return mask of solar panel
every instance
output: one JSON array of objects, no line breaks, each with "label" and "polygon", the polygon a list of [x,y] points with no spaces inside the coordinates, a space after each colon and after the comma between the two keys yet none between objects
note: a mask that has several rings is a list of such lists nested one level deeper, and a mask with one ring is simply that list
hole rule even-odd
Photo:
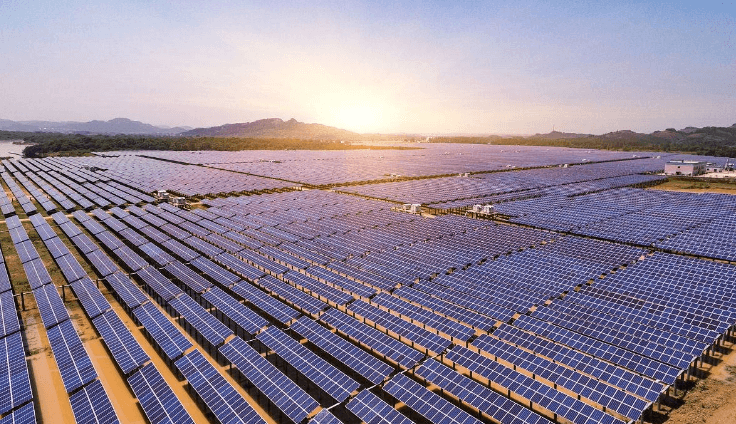
[{"label": "solar panel", "polygon": [[241,423],[245,424],[266,423],[253,408],[230,384],[203,355],[200,351],[195,350],[175,362],[176,366],[199,396],[220,422],[230,424]]},{"label": "solar panel", "polygon": [[0,419],[0,424],[36,424],[35,410],[33,401],[20,408],[13,411],[7,415]]},{"label": "solar panel", "polygon": [[10,290],[0,293],[0,337],[4,337],[15,332],[20,330],[20,323],[18,319],[18,314],[13,294]]},{"label": "solar panel", "polygon": [[360,300],[357,300],[349,305],[348,310],[385,328],[406,339],[435,353],[440,353],[452,344],[449,340],[441,337],[407,321]]},{"label": "solar panel", "polygon": [[189,341],[181,332],[156,306],[149,302],[134,309],[133,313],[138,320],[160,348],[170,360],[174,360],[178,358],[187,350],[193,346]]},{"label": "solar panel", "polygon": [[217,265],[207,258],[200,257],[191,261],[190,264],[195,267],[200,271],[224,286],[228,287],[241,279],[238,276]]},{"label": "solar panel", "polygon": [[0,414],[4,414],[12,409],[17,407],[33,399],[21,332],[17,332],[1,339],[0,340],[0,358],[5,358],[0,363]]},{"label": "solar panel", "polygon": [[349,396],[359,387],[360,384],[309,350],[301,344],[274,326],[270,326],[259,334],[257,338],[298,371],[305,376],[337,401],[341,402]]},{"label": "solar panel", "polygon": [[395,369],[337,335],[333,333],[310,318],[305,316],[300,318],[290,326],[290,329],[302,336],[331,356],[355,371],[362,376],[370,381],[374,384],[379,384]]},{"label": "solar panel", "polygon": [[231,288],[232,291],[261,310],[274,319],[284,324],[288,323],[299,315],[299,312],[288,306],[245,281],[242,281]]},{"label": "solar panel", "polygon": [[110,250],[114,250],[120,247],[124,246],[123,242],[117,237],[107,230],[93,235],[94,237]]},{"label": "solar panel", "polygon": [[368,390],[363,390],[346,404],[346,408],[363,422],[370,424],[414,424],[411,420],[400,413],[395,409]]},{"label": "solar panel", "polygon": [[56,263],[67,281],[67,282],[72,283],[82,278],[87,277],[87,273],[77,260],[73,255],[70,254],[55,258]]},{"label": "solar panel", "polygon": [[453,405],[443,398],[436,394],[402,374],[396,376],[385,385],[384,390],[433,423],[441,424],[450,423],[481,423],[480,421],[471,416],[466,412]]},{"label": "solar panel", "polygon": [[70,396],[70,401],[75,418],[77,423],[97,423],[101,424],[116,423],[120,422],[105,391],[100,380],[94,380],[93,382]]},{"label": "solar panel", "polygon": [[140,270],[136,274],[144,281],[146,285],[165,301],[169,301],[183,292],[179,287],[153,267],[147,267]]},{"label": "solar panel", "polygon": [[146,296],[135,283],[130,280],[130,278],[121,272],[116,272],[105,277],[105,279],[119,298],[123,301],[128,308],[133,309],[149,300]]},{"label": "solar panel", "polygon": [[72,289],[82,305],[83,308],[89,317],[93,318],[110,309],[111,306],[105,297],[94,283],[87,277],[85,277],[71,284]]},{"label": "solar panel", "polygon": [[323,409],[313,418],[307,424],[341,424],[341,421],[332,414],[329,410]]},{"label": "solar panel", "polygon": [[178,261],[175,260],[164,267],[165,270],[196,293],[201,293],[210,288],[213,284],[190,268]]},{"label": "solar panel", "polygon": [[130,373],[150,359],[118,316],[114,311],[111,310],[98,316],[92,320],[93,324],[101,336],[116,362],[125,375]]},{"label": "solar panel", "polygon": [[219,349],[223,356],[229,360],[247,379],[293,422],[301,422],[318,406],[318,402],[288,378],[242,339],[236,337]]},{"label": "solar panel", "polygon": [[71,320],[66,320],[55,326],[48,329],[47,333],[53,353],[65,387],[68,393],[77,389],[97,378],[96,372],[85,349],[78,335],[75,330]]},{"label": "solar panel", "polygon": [[259,315],[217,287],[213,287],[202,295],[202,298],[211,304],[221,312],[241,329],[250,334],[255,334],[270,323]]},{"label": "solar panel", "polygon": [[82,254],[87,254],[100,249],[86,234],[82,234],[71,238],[72,243],[77,247]]},{"label": "solar panel", "polygon": [[100,250],[95,250],[85,255],[97,273],[103,278],[105,278],[120,270],[116,264],[104,253]]},{"label": "solar panel", "polygon": [[64,321],[69,319],[69,315],[55,285],[50,284],[32,290],[44,325],[47,329]]},{"label": "solar panel", "polygon": [[313,278],[295,271],[290,271],[284,274],[283,279],[288,283],[308,292],[326,302],[330,302],[335,305],[343,305],[355,299],[352,296],[333,287],[327,285],[318,281]]},{"label": "solar panel", "polygon": [[172,256],[167,253],[162,249],[151,242],[148,242],[138,246],[142,253],[153,261],[158,265],[162,267],[167,265],[175,260]]},{"label": "solar panel", "polygon": [[411,368],[419,361],[424,358],[424,354],[377,330],[335,309],[330,309],[320,316],[319,320],[332,327],[349,338],[369,348],[373,351],[393,361],[403,368]]},{"label": "solar panel", "polygon": [[20,259],[22,264],[32,261],[35,259],[40,258],[37,251],[30,240],[20,243],[15,244],[15,247]]},{"label": "solar panel", "polygon": [[[0,293],[2,293],[11,290],[11,284],[10,279],[5,262],[0,262]],[[0,252],[0,257],[2,255]]]},{"label": "solar panel", "polygon": [[194,421],[184,408],[182,404],[169,385],[152,362],[145,365],[126,379],[138,400],[149,422],[156,424],[170,423],[174,424],[194,424]]},{"label": "solar panel", "polygon": [[304,292],[299,290],[288,284],[278,280],[271,276],[266,276],[257,280],[257,284],[272,293],[274,293],[291,304],[309,314],[315,314],[327,308],[328,305],[314,297],[309,295]]},{"label": "solar panel", "polygon": [[265,273],[241,260],[229,253],[223,253],[213,258],[213,260],[223,265],[243,277],[253,281],[265,275]]},{"label": "solar panel", "polygon": [[186,294],[182,295],[169,301],[169,305],[187,322],[213,346],[217,347],[223,343],[234,332],[211,314],[198,303]]},{"label": "solar panel", "polygon": [[173,254],[178,257],[185,262],[189,262],[200,256],[198,253],[186,246],[185,246],[177,240],[170,239],[160,244],[167,249]]},{"label": "solar panel", "polygon": [[116,257],[120,259],[131,272],[136,272],[145,268],[149,266],[148,262],[139,255],[133,251],[130,247],[126,246],[121,246],[112,252]]},{"label": "solar panel", "polygon": [[498,422],[513,424],[551,423],[551,421],[526,408],[506,397],[462,375],[450,368],[433,359],[429,359],[416,371],[416,375],[438,386],[463,402],[477,409]]}]

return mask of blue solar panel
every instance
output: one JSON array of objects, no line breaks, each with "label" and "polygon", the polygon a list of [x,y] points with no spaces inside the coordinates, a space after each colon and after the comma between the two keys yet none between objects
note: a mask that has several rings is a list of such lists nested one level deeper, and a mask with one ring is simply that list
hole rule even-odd
[{"label": "blue solar panel", "polygon": [[295,307],[304,311],[309,314],[315,314],[327,308],[328,305],[314,297],[309,295],[304,292],[299,290],[288,284],[278,280],[271,276],[266,276],[257,280],[257,284],[272,293],[274,293]]},{"label": "blue solar panel", "polygon": [[13,411],[9,414],[0,419],[0,424],[36,424],[35,410],[33,401],[18,409]]},{"label": "blue solar panel", "polygon": [[551,423],[551,421],[526,408],[506,397],[462,375],[448,367],[433,359],[429,359],[416,371],[416,375],[438,386],[463,402],[477,409],[498,422],[513,424],[536,424]]},{"label": "blue solar panel", "polygon": [[194,424],[194,421],[184,408],[182,404],[166,381],[160,373],[155,367],[153,363],[149,363],[128,377],[128,383],[138,399],[141,406],[149,422],[153,424],[162,424],[166,423],[179,424]]},{"label": "blue solar panel", "polygon": [[321,267],[314,266],[307,269],[306,273],[325,283],[351,293],[367,298],[372,296],[376,293],[375,289],[347,278]]},{"label": "blue solar panel", "polygon": [[118,316],[114,311],[111,310],[91,320],[93,324],[102,337],[103,340],[110,351],[119,367],[126,375],[142,365],[150,359]]},{"label": "blue solar panel", "polygon": [[368,390],[363,390],[356,396],[347,403],[346,408],[363,422],[370,424],[414,424],[411,420],[400,413],[395,409]]},{"label": "blue solar panel", "polygon": [[15,244],[15,247],[21,261],[24,264],[33,260],[39,258],[38,253],[30,240],[24,242]]},{"label": "blue solar panel", "polygon": [[339,402],[344,400],[359,387],[359,383],[352,379],[298,342],[274,326],[270,326],[256,337],[259,340],[292,366],[298,371]]},{"label": "blue solar panel", "polygon": [[220,348],[220,352],[262,393],[291,420],[298,423],[302,421],[318,406],[318,402],[293,382],[289,379],[242,339],[236,337]]},{"label": "blue solar panel", "polygon": [[0,337],[4,337],[20,330],[20,324],[13,294],[11,291],[5,291],[0,294]]},{"label": "blue solar panel", "polygon": [[201,272],[205,274],[220,284],[228,287],[240,280],[238,276],[230,272],[208,259],[203,257],[199,257],[191,261],[190,264],[195,267]]},{"label": "blue solar panel", "polygon": [[71,238],[72,243],[77,247],[82,254],[87,254],[100,249],[86,234],[82,234]]},{"label": "blue solar panel", "polygon": [[134,282],[130,280],[130,278],[121,272],[116,272],[105,277],[105,279],[119,298],[123,301],[128,308],[133,309],[149,300],[146,296]]},{"label": "blue solar panel", "polygon": [[213,346],[217,347],[223,343],[234,332],[211,314],[199,304],[186,294],[182,295],[169,301],[170,306],[179,314],[200,334]]},{"label": "blue solar panel", "polygon": [[136,275],[140,277],[144,282],[147,285],[159,296],[165,301],[169,301],[183,292],[179,287],[153,267],[146,267],[146,268],[139,270]]},{"label": "blue solar panel", "polygon": [[58,258],[71,253],[69,250],[59,237],[55,236],[44,241],[44,242],[52,257],[54,259]]},{"label": "blue solar panel", "polygon": [[281,323],[285,324],[299,316],[299,312],[286,305],[280,301],[258,289],[247,282],[243,281],[231,287],[232,291],[265,313]]},{"label": "blue solar panel", "polygon": [[399,374],[387,383],[384,390],[433,423],[438,424],[442,424],[450,422],[454,422],[466,424],[481,422],[462,410],[453,405],[443,398],[436,394],[402,374]]},{"label": "blue solar panel", "polygon": [[171,253],[175,255],[185,262],[188,262],[200,256],[197,252],[184,245],[177,240],[169,239],[162,243],[161,243],[164,248],[168,249]]},{"label": "blue solar panel", "polygon": [[326,302],[330,302],[334,305],[343,305],[355,299],[352,296],[335,288],[321,282],[320,282],[313,278],[295,271],[288,271],[282,278],[288,283],[302,290],[304,290]]},{"label": "blue solar panel", "polygon": [[52,280],[46,268],[40,258],[38,258],[22,264],[27,276],[28,282],[32,289],[36,289],[44,285],[52,283]]},{"label": "blue solar panel", "polygon": [[22,338],[20,331],[8,336],[0,339],[0,357],[5,359],[0,364],[0,414],[4,414],[12,409],[17,407],[29,401],[33,398]]},{"label": "blue solar panel", "polygon": [[140,270],[149,266],[148,262],[139,255],[133,251],[130,247],[126,246],[121,246],[113,251],[112,254],[122,261],[127,269],[134,273]]},{"label": "blue solar panel", "polygon": [[71,284],[72,289],[82,305],[85,311],[90,318],[94,318],[104,312],[111,308],[111,306],[105,297],[91,280],[87,277],[86,277]]},{"label": "blue solar panel", "polygon": [[349,304],[348,310],[385,328],[406,339],[435,353],[440,353],[451,345],[451,341],[441,337],[407,321],[360,300]]},{"label": "blue solar panel", "polygon": [[379,384],[395,369],[337,335],[333,333],[310,318],[305,316],[293,323],[289,328],[302,336],[331,356],[355,371],[362,376],[370,381],[374,384]]},{"label": "blue solar panel", "polygon": [[55,258],[56,263],[67,281],[67,282],[72,283],[87,276],[87,273],[77,260],[73,255],[70,254]]},{"label": "blue solar panel", "polygon": [[75,330],[71,320],[67,320],[47,330],[47,333],[53,353],[65,387],[67,392],[71,392],[88,383],[95,379],[97,375],[88,355],[82,344],[81,340]]},{"label": "blue solar panel", "polygon": [[265,423],[265,421],[253,408],[230,384],[204,356],[199,351],[195,350],[176,361],[176,367],[184,376],[203,401],[221,423],[235,424],[240,423],[246,424]]},{"label": "blue solar panel", "polygon": [[166,265],[164,269],[189,288],[196,293],[202,293],[213,285],[213,284],[190,268],[176,260]]},{"label": "blue solar panel", "polygon": [[250,334],[255,334],[269,324],[267,320],[262,317],[217,287],[213,287],[202,295],[202,297],[225,315],[230,320],[242,330]]},{"label": "blue solar panel", "polygon": [[167,265],[175,260],[172,256],[167,253],[162,249],[151,242],[140,245],[139,247],[142,253],[153,261],[158,265],[162,267]]},{"label": "blue solar panel", "polygon": [[308,424],[341,424],[341,421],[332,414],[329,410],[323,409],[316,416],[310,420]]},{"label": "blue solar panel", "polygon": [[403,368],[411,368],[419,361],[424,358],[424,354],[377,330],[335,309],[331,309],[320,316],[319,320],[336,329],[341,333],[396,363]]},{"label": "blue solar panel", "polygon": [[229,253],[223,253],[213,258],[215,261],[223,265],[243,277],[253,281],[265,275],[264,272],[248,264]]},{"label": "blue solar panel", "polygon": [[105,278],[110,275],[119,271],[119,267],[104,253],[100,250],[96,250],[85,255],[85,256],[89,261],[96,271],[101,277]]},{"label": "blue solar panel", "polygon": [[95,379],[93,382],[70,396],[70,401],[75,418],[77,423],[106,424],[119,423],[118,418],[107,395],[100,381]]},{"label": "blue solar panel", "polygon": [[193,346],[189,341],[181,332],[156,306],[149,302],[133,310],[133,313],[138,320],[160,348],[170,360],[174,360],[178,358],[187,350]]},{"label": "blue solar panel", "polygon": [[113,250],[118,248],[124,246],[123,242],[117,237],[108,231],[104,231],[93,235],[94,237],[102,243],[106,247],[110,250]]},{"label": "blue solar panel", "polygon": [[[0,293],[2,293],[11,290],[11,284],[10,279],[5,262],[0,262]],[[2,255],[0,252],[0,257]]]},{"label": "blue solar panel", "polygon": [[55,285],[49,284],[33,290],[33,293],[44,325],[47,329],[64,321],[69,319],[69,315]]}]

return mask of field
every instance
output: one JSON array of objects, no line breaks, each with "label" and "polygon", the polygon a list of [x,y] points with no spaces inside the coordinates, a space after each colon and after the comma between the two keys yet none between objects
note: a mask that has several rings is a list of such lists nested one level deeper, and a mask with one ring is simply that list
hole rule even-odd
[{"label": "field", "polygon": [[6,359],[0,364],[0,422],[193,423],[552,423],[727,423],[736,418],[736,351],[732,332],[736,319],[736,198],[729,184],[668,180],[659,174],[672,155],[523,146],[428,144],[419,149],[302,151],[143,151],[99,152],[93,156],[3,160],[1,176],[0,345]]}]

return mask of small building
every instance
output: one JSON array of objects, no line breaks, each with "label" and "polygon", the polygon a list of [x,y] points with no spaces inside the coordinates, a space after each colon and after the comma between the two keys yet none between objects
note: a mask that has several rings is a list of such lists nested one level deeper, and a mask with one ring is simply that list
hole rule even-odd
[{"label": "small building", "polygon": [[189,205],[185,198],[183,197],[174,197],[169,200],[172,205],[181,209],[189,209]]},{"label": "small building", "polygon": [[665,175],[674,175],[695,176],[700,175],[706,172],[706,162],[702,161],[682,160],[670,160],[665,165]]},{"label": "small building", "polygon": [[158,190],[155,194],[156,199],[163,201],[168,201],[169,199],[169,193],[165,190]]},{"label": "small building", "polygon": [[724,171],[724,167],[725,166],[714,163],[708,162],[706,166],[706,172],[709,173],[720,173]]}]

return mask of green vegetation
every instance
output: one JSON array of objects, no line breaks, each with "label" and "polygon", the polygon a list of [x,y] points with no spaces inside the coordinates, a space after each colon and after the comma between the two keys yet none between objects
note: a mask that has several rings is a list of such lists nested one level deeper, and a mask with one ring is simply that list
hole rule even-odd
[{"label": "green vegetation", "polygon": [[133,135],[99,135],[44,133],[38,132],[32,133],[0,131],[0,138],[5,140],[20,139],[32,144],[24,149],[24,156],[29,157],[60,156],[79,156],[95,151],[138,150],[173,150],[177,151],[192,150],[215,150],[226,151],[249,150],[345,150],[368,149],[409,149],[401,147],[357,145],[335,141],[328,141],[293,139],[241,138],[209,137],[168,137]]},{"label": "green vegetation", "polygon": [[645,151],[684,152],[705,155],[731,157],[736,157],[736,126],[729,127],[706,127],[686,132],[669,129],[665,131],[651,134],[641,134],[628,131],[624,131],[596,136],[588,136],[573,138],[552,138],[541,136],[504,138],[499,136],[477,137],[435,137],[431,141],[437,143],[463,143],[509,145],[546,146],[631,151]]}]

